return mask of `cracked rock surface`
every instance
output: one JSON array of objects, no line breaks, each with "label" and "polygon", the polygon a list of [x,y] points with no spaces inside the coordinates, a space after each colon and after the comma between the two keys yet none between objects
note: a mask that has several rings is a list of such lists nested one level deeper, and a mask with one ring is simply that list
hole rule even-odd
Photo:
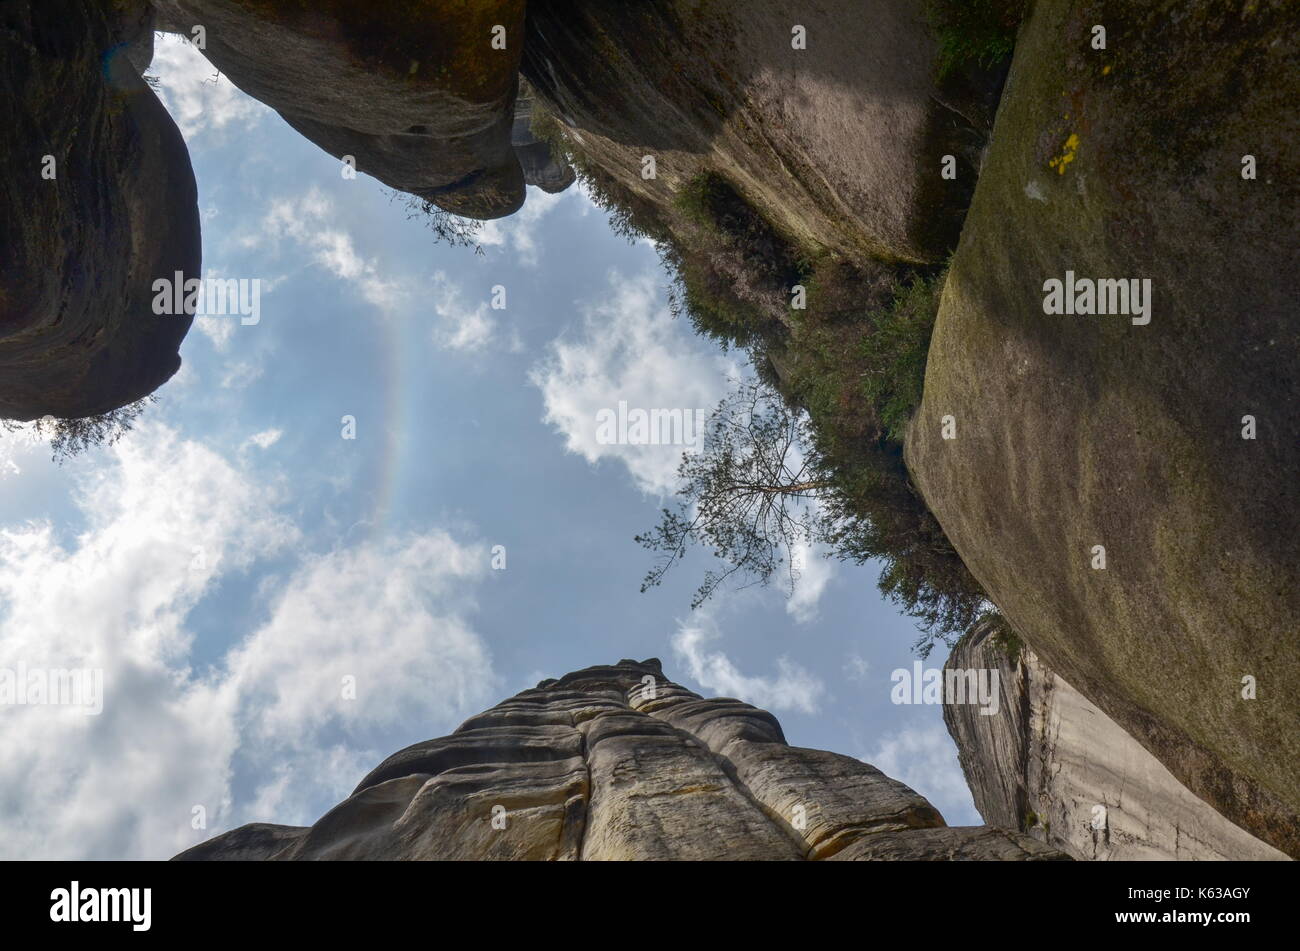
[{"label": "cracked rock surface", "polygon": [[178,860],[266,859],[537,860],[1066,859],[1065,854],[1026,835],[988,827],[948,827],[936,809],[914,791],[854,757],[788,746],[775,716],[732,698],[706,699],[664,679],[658,659],[587,668],[537,685],[468,720],[450,735],[420,743],[393,754],[363,778],[352,795],[308,828],[254,823],[225,833],[177,855]]}]

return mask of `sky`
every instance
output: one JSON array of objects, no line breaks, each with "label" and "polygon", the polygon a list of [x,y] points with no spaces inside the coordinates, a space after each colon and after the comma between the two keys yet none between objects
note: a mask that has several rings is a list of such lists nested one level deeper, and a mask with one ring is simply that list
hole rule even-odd
[{"label": "sky", "polygon": [[260,280],[260,319],[198,318],[181,347],[183,365],[127,437],[58,465],[30,433],[0,434],[0,669],[86,667],[104,671],[102,713],[55,705],[0,705],[0,858],[164,858],[247,821],[309,824],[342,799],[371,767],[402,746],[451,732],[462,720],[541,680],[594,664],[661,657],[666,677],[706,696],[734,696],[776,713],[790,743],[858,756],[923,793],[953,825],[980,824],[937,705],[894,705],[890,672],[913,666],[916,625],[876,591],[877,566],[842,564],[812,551],[791,597],[779,586],[726,591],[692,612],[691,597],[711,559],[695,553],[654,590],[638,592],[653,555],[633,542],[672,501],[681,447],[607,444],[597,440],[597,413],[619,406],[711,410],[746,366],[669,315],[666,275],[652,246],[619,238],[579,186],[553,196],[531,188],[521,212],[483,227],[475,250],[442,244],[393,192],[363,174],[345,177],[339,163],[236,88],[180,39],[160,34],[151,74],[188,144],[199,190],[205,277]]}]

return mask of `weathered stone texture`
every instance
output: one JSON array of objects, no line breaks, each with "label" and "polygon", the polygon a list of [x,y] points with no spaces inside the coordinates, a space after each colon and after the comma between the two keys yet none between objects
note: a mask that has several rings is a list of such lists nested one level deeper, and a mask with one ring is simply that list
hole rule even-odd
[{"label": "weathered stone texture", "polygon": [[177,856],[181,860],[246,859],[760,860],[916,858],[1062,859],[1064,854],[1023,835],[985,828],[947,828],[938,812],[921,796],[861,761],[831,753],[787,746],[777,721],[769,713],[732,699],[706,699],[664,680],[658,660],[588,668],[538,685],[467,721],[450,736],[417,744],[389,757],[360,782],[354,794],[309,828],[254,824],[224,833]]},{"label": "weathered stone texture", "polygon": [[[1300,44],[1293,10],[1281,3],[1167,4],[1042,0],[1021,29],[989,151],[948,276],[928,356],[923,401],[909,427],[906,459],[916,484],[970,571],[1037,656],[1162,762],[1181,783],[1237,825],[1293,856],[1300,856],[1300,588],[1299,473],[1300,469],[1300,337],[1294,329],[1300,262],[1293,224],[1300,199],[1295,100]],[[1045,314],[1045,281],[1077,278],[1150,280],[1150,323],[1134,324],[1131,315]],[[1107,49],[1092,49],[1092,26],[1107,27]],[[942,439],[942,418],[956,418],[957,439]],[[1257,438],[1242,438],[1246,415],[1256,417]],[[1242,178],[1246,154],[1257,163],[1257,178]],[[1106,569],[1092,567],[1097,545],[1105,547]],[[1255,678],[1255,699],[1242,698],[1246,677]]]},{"label": "weathered stone texture", "polygon": [[[602,0],[530,0],[522,72],[552,113],[571,130],[583,156],[646,201],[665,208],[691,177],[706,169],[719,172],[785,236],[800,245],[903,262],[935,262],[954,245],[988,129],[989,95],[997,81],[935,83],[936,42],[925,26],[919,5],[905,0],[876,0],[851,13],[838,2],[801,3],[796,14],[781,0],[729,0],[722,2],[609,3]],[[963,172],[954,182],[941,179],[937,170],[944,154],[957,155]],[[806,48],[794,48],[794,25],[804,27]],[[655,176],[645,177],[644,157],[655,159]]]},{"label": "weathered stone texture", "polygon": [[1083,860],[1286,860],[1286,855],[1236,826],[1186,789],[1162,764],[1093,704],[1053,672],[1028,647],[1010,654],[985,626],[963,639],[949,657],[944,669],[987,669],[999,671],[1000,701],[996,714],[984,715],[973,704],[946,704],[943,713],[980,814],[989,825],[1025,833]]},{"label": "weathered stone texture", "polygon": [[[15,0],[0,7],[0,128],[4,128],[4,170],[0,187],[0,418],[30,420],[44,416],[79,417],[102,413],[147,396],[180,368],[178,348],[192,321],[187,315],[160,316],[153,313],[153,281],[181,272],[187,277],[200,277],[200,242],[196,187],[186,148],[177,127],[136,69],[150,20],[144,3],[93,0]],[[54,178],[44,177],[47,154],[54,160]]]}]

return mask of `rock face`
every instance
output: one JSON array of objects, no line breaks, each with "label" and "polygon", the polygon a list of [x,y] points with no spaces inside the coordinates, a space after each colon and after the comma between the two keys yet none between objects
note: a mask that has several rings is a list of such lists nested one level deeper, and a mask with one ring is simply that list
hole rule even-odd
[{"label": "rock face", "polygon": [[1232,824],[1182,786],[1165,767],[1087,699],[1044,666],[1040,658],[1028,648],[1010,652],[998,645],[989,628],[978,628],[956,645],[944,670],[996,669],[1002,696],[996,715],[982,715],[976,705],[945,703],[944,719],[958,747],[962,766],[981,815],[992,826],[1022,831],[1083,860],[1285,860],[1287,856]]},{"label": "rock face", "polygon": [[[110,411],[153,392],[180,368],[177,350],[192,321],[187,315],[159,317],[152,312],[155,279],[201,276],[199,219],[193,173],[180,132],[140,75],[152,58],[155,28],[202,40],[205,54],[244,91],[277,109],[294,128],[340,159],[350,155],[358,169],[459,215],[487,220],[517,211],[529,182],[553,192],[569,187],[575,175],[528,131],[528,103],[516,110],[518,71],[524,37],[524,0],[465,2],[274,3],[267,0],[14,0],[0,10],[5,95],[0,105],[9,170],[0,186],[0,240],[7,254],[0,264],[0,418],[83,417]],[[56,163],[49,178],[44,156]]]},{"label": "rock face", "polygon": [[521,166],[526,184],[536,186],[551,194],[562,192],[575,182],[576,176],[574,169],[566,162],[557,158],[549,144],[538,140],[532,131],[531,125],[535,100],[525,83],[521,82],[521,90],[515,106],[515,115],[511,136],[512,145]]},{"label": "rock face", "polygon": [[160,29],[191,36],[195,25],[205,28],[205,55],[243,91],[277,110],[290,125],[337,158],[353,155],[358,169],[399,190],[421,196],[454,213],[484,219],[512,214],[524,200],[524,176],[511,144],[517,76],[523,42],[524,0],[482,0],[478,2],[321,0],[310,4],[273,3],[268,0],[156,0]]},{"label": "rock face", "polygon": [[[904,262],[938,261],[954,243],[974,178],[973,162],[987,132],[986,103],[961,84],[939,89],[933,79],[936,45],[923,24],[918,3],[878,0],[850,13],[842,2],[799,3],[797,14],[779,0],[728,0],[721,2],[612,3],[601,0],[529,0],[523,73],[554,114],[575,131],[581,151],[607,174],[635,189],[641,200],[667,206],[685,183],[704,168],[721,170],[742,195],[794,243]],[[957,155],[961,172],[955,182],[940,179],[942,155]],[[646,177],[645,156],[655,158],[654,177]],[[801,50],[795,27],[805,30]]]},{"label": "rock face", "polygon": [[920,795],[861,761],[829,752],[789,747],[773,715],[733,699],[706,699],[664,680],[658,660],[592,667],[538,685],[470,719],[449,736],[418,744],[392,755],[364,778],[352,795],[309,828],[254,824],[220,835],[177,856],[181,860],[256,859],[746,860],[985,859],[1016,860],[1063,859],[1064,854],[1021,834],[987,827],[951,828]]},{"label": "rock face", "polygon": [[134,65],[149,34],[146,4],[95,0],[16,0],[0,6],[0,124],[4,125],[5,174],[0,181],[0,371],[0,418],[28,420],[47,415],[78,417],[102,413],[144,397],[172,376],[181,365],[177,350],[191,322],[191,317],[154,315],[152,282],[178,272],[200,276],[200,232],[194,177],[180,132]]},{"label": "rock face", "polygon": [[[1293,315],[1300,292],[1300,247],[1279,237],[1278,224],[1299,207],[1293,97],[1300,41],[1283,3],[1193,5],[1173,17],[1164,6],[1114,0],[1085,4],[1042,0],[1022,27],[991,145],[946,286],[928,359],[924,398],[908,432],[907,462],[917,484],[966,564],[1037,656],[1160,760],[1181,783],[1237,825],[1293,856],[1300,856],[1300,674],[1296,656],[1300,609],[1297,478],[1300,467],[1300,342]],[[1045,282],[1068,273],[1080,278],[1150,280],[1150,318],[1045,314]],[[1092,49],[1093,26],[1105,24],[1106,50]],[[942,439],[942,417],[955,416],[956,439]]]}]

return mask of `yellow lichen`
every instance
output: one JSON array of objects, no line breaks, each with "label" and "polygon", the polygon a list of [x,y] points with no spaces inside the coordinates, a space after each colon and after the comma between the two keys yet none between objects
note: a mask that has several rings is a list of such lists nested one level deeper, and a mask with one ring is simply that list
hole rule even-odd
[{"label": "yellow lichen", "polygon": [[1062,155],[1049,161],[1049,167],[1055,168],[1058,174],[1063,175],[1067,165],[1075,159],[1079,144],[1079,136],[1075,133],[1071,133],[1064,145]]}]

